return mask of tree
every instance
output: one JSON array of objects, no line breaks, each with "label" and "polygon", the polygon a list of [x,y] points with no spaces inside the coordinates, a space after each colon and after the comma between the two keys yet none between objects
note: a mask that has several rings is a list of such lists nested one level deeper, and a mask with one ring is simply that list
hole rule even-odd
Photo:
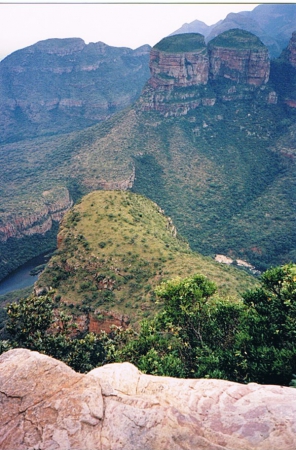
[{"label": "tree", "polygon": [[102,364],[105,360],[106,352],[103,343],[103,337],[90,333],[83,335],[75,330],[75,324],[72,323],[71,317],[60,311],[55,308],[55,303],[50,295],[42,296],[38,297],[33,295],[25,299],[21,299],[19,303],[12,303],[7,308],[8,321],[6,328],[10,338],[9,347],[7,341],[3,342],[0,347],[4,351],[8,350],[8,347],[12,348],[21,347],[41,352],[58,359],[64,362],[77,371],[86,372]]},{"label": "tree", "polygon": [[248,331],[249,338],[246,344],[246,351],[248,354],[248,367],[250,379],[263,383],[279,384],[283,384],[287,385],[295,372],[296,364],[296,265],[290,264],[279,267],[271,268],[264,273],[261,278],[261,285],[258,289],[246,292],[243,296],[243,300],[248,309],[248,314],[245,324]]},{"label": "tree", "polygon": [[196,357],[195,352],[196,346],[204,346],[204,325],[206,321],[208,300],[216,290],[215,284],[202,275],[194,275],[183,279],[178,278],[161,284],[156,290],[159,301],[163,303],[163,311],[152,320],[146,320],[142,322],[140,332],[129,339],[124,346],[117,351],[115,358],[119,361],[128,360],[137,365],[140,370],[150,374],[183,377],[193,376],[196,366]]},{"label": "tree", "polygon": [[183,279],[176,279],[162,284],[156,291],[163,304],[163,311],[152,320],[143,322],[139,333],[132,336],[117,353],[118,360],[130,360],[146,373],[197,378],[201,377],[226,379],[239,382],[254,382],[289,385],[296,370],[296,265],[286,265],[281,267],[271,268],[262,275],[260,287],[245,293],[241,302],[236,303],[223,299],[214,299],[215,285],[200,274]]}]

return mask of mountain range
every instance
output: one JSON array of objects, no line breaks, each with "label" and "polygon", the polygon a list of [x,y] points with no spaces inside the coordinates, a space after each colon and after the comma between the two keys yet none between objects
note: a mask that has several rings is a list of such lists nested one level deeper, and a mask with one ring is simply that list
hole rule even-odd
[{"label": "mountain range", "polygon": [[150,46],[145,45],[138,49],[134,50],[109,46],[101,42],[87,44],[81,39],[75,38],[67,39],[49,39],[35,44],[13,53],[0,62],[0,142],[10,142],[43,135],[50,135],[82,129],[104,120],[132,103],[140,95],[143,85],[149,77],[149,58]]},{"label": "mountain range", "polygon": [[[271,59],[268,47],[253,33],[236,28],[223,32],[207,42],[200,33],[177,34],[165,38],[151,49],[146,46],[136,50],[110,48],[102,43],[86,46],[82,40],[49,40],[15,53],[0,63],[3,99],[17,87],[24,101],[2,109],[2,141],[0,152],[2,174],[0,182],[1,203],[0,208],[0,279],[31,257],[55,246],[58,223],[66,212],[84,195],[94,190],[130,190],[144,195],[158,204],[173,221],[194,250],[213,257],[218,253],[234,259],[243,259],[262,270],[272,265],[295,260],[295,178],[296,34],[291,32],[289,42],[277,59]],[[125,88],[128,77],[141,79],[138,85],[131,83],[128,94],[119,94],[118,109],[110,107],[114,85]],[[103,75],[110,89],[103,93],[109,100],[99,104],[95,79]],[[49,105],[54,95],[54,85],[61,98],[51,112]],[[111,53],[115,66],[106,60],[98,64],[103,52],[104,57]],[[46,77],[49,97],[42,100],[45,87],[42,80]],[[36,98],[31,84],[32,74],[36,77]],[[149,72],[145,64],[150,53]],[[74,102],[81,102],[85,106],[80,107]],[[124,71],[127,60],[129,69]]]},{"label": "mountain range", "polygon": [[226,18],[213,25],[209,26],[198,20],[185,24],[177,30],[172,33],[172,35],[176,34],[191,33],[199,33],[205,36],[206,42],[208,42],[215,37],[227,30],[237,28],[248,31],[258,36],[263,43],[267,46],[271,58],[278,57],[283,49],[288,45],[291,35],[295,31],[296,13],[296,5],[292,3],[290,4],[263,4],[256,7],[251,11],[244,11],[237,13],[229,13]]}]

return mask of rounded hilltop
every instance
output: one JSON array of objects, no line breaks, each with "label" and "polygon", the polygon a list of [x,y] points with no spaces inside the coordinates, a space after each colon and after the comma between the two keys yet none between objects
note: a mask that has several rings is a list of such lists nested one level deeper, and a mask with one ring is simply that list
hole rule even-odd
[{"label": "rounded hilltop", "polygon": [[170,53],[174,53],[193,52],[197,50],[200,51],[201,49],[206,47],[204,36],[198,33],[188,33],[184,34],[180,34],[167,37],[163,39],[152,48],[164,52]]},{"label": "rounded hilltop", "polygon": [[199,273],[208,277],[218,285],[218,294],[239,298],[238,291],[254,286],[255,278],[235,268],[222,266],[211,258],[204,257],[191,251],[186,241],[178,235],[171,218],[166,216],[159,206],[144,196],[127,191],[96,191],[87,195],[64,216],[58,236],[58,249],[41,275],[35,285],[35,292],[39,293],[49,291],[51,286],[60,298],[60,305],[70,305],[72,313],[80,314],[86,310],[90,311],[105,310],[127,315],[133,320],[153,315],[159,306],[155,302],[154,288],[164,281],[179,276],[184,277]]},{"label": "rounded hilltop", "polygon": [[211,40],[208,44],[209,48],[214,47],[219,47],[230,48],[240,50],[249,49],[254,50],[259,49],[261,50],[265,48],[265,46],[259,38],[255,35],[247,31],[240,29],[230,29],[220,34]]}]

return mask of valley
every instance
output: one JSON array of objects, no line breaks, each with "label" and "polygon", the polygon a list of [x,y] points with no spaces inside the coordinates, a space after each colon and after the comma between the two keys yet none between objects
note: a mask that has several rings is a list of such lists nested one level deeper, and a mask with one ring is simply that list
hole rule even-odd
[{"label": "valley", "polygon": [[[280,52],[280,30],[271,41],[267,38],[267,23],[262,27],[264,39],[244,27],[230,27],[230,23],[247,24],[248,14],[240,14],[205,30],[205,35],[193,31],[167,36],[152,47],[145,45],[135,50],[111,47],[103,43],[87,44],[81,39],[48,39],[14,53],[0,62],[1,93],[0,119],[0,282],[34,257],[50,253],[50,259],[33,270],[34,286],[22,288],[17,278],[17,291],[0,291],[0,353],[10,356],[19,347],[56,358],[81,374],[111,363],[131,362],[143,373],[166,377],[228,380],[243,384],[256,383],[295,387],[295,292],[296,232],[295,225],[296,197],[295,166],[296,144],[296,33],[287,19],[289,38],[282,32],[285,45]],[[271,20],[276,9],[268,8]],[[29,88],[29,80],[33,81],[36,90]],[[251,26],[258,29],[253,15]],[[284,8],[281,23],[289,8]]]},{"label": "valley", "polygon": [[[59,222],[78,200],[94,190],[123,190],[141,194],[157,203],[167,216],[171,217],[179,232],[188,242],[191,248],[214,259],[217,253],[229,258],[245,260],[261,272],[272,265],[295,261],[295,107],[295,32],[291,37],[288,46],[276,59],[270,60],[268,48],[253,34],[243,30],[236,29],[226,31],[208,41],[199,33],[176,34],[165,38],[151,49],[145,46],[132,52],[127,49],[118,50],[101,44],[90,46],[79,40],[49,40],[17,52],[4,60],[1,69],[6,78],[18,60],[20,77],[27,77],[36,60],[48,78],[54,73],[51,83],[65,71],[65,77],[73,77],[73,66],[77,77],[105,76],[101,70],[113,56],[119,64],[128,63],[132,74],[144,68],[139,82],[143,87],[129,103],[121,112],[110,111],[104,116],[92,116],[96,124],[79,122],[74,111],[65,113],[61,129],[53,128],[55,122],[45,114],[47,105],[33,116],[29,114],[33,107],[20,106],[27,118],[22,122],[27,132],[21,136],[3,135],[0,153],[2,172],[0,183],[1,202],[0,215],[0,279],[29,259],[54,247]],[[150,78],[143,66],[150,50]],[[26,126],[27,122],[41,124],[35,129]],[[42,84],[40,80],[37,96],[42,97]],[[59,77],[58,87],[65,93],[62,81]],[[29,62],[26,68],[20,68],[27,57]],[[46,132],[42,124],[48,121],[49,125]],[[28,101],[39,102],[28,94]],[[12,83],[17,90],[17,77]],[[75,64],[69,68],[75,55]],[[75,122],[78,130],[71,128]],[[68,116],[69,126],[64,121]]]}]

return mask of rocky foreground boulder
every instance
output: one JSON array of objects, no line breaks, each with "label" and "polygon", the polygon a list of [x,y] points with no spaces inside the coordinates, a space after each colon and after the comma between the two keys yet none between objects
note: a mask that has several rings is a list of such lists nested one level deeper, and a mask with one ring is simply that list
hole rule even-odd
[{"label": "rocky foreground boulder", "polygon": [[206,379],[188,380],[144,375],[129,363],[107,365],[93,370],[87,374],[78,374],[61,362],[41,354],[23,349],[17,349],[4,353],[0,358],[0,389],[1,393],[0,424],[0,450],[57,450],[186,450],[296,450],[296,389],[277,386],[264,386],[253,383],[244,385],[227,381]]}]

